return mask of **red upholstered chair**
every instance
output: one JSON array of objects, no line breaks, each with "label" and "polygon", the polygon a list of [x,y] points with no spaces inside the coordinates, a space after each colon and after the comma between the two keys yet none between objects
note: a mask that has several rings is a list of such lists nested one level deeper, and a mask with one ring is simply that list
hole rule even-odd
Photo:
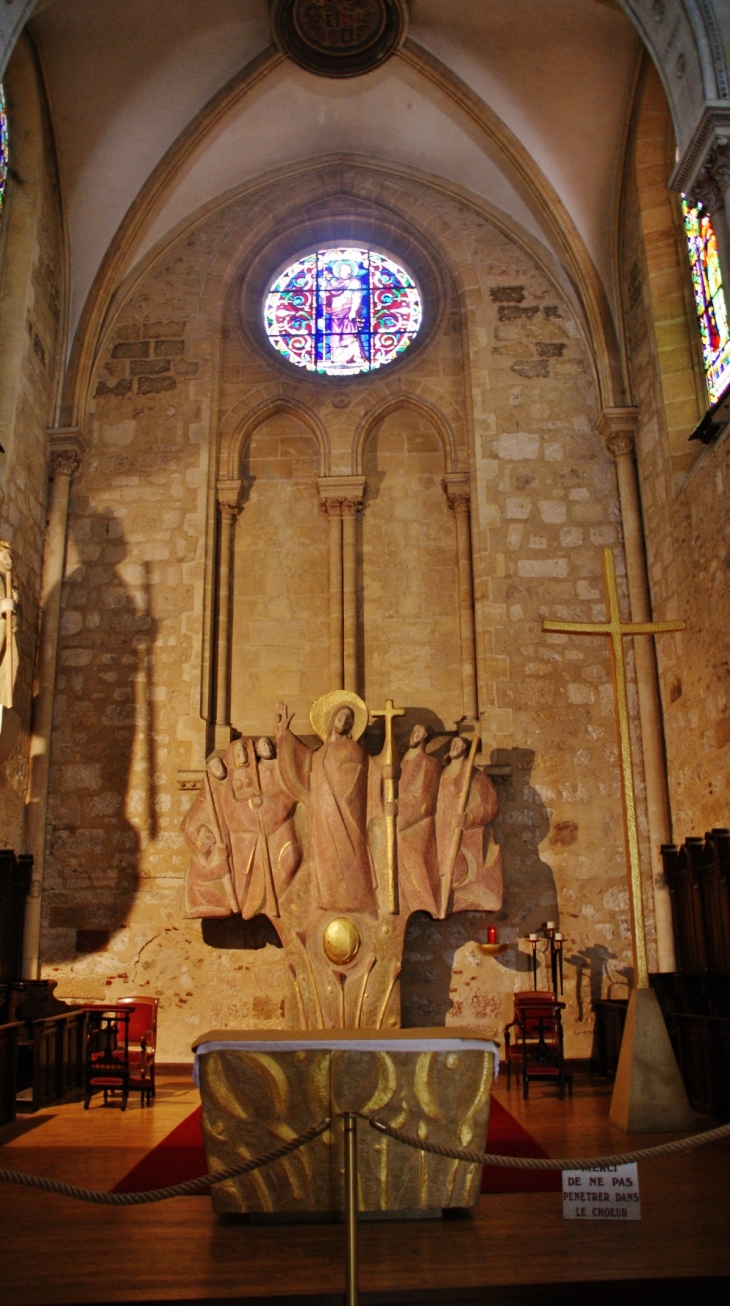
[{"label": "red upholstered chair", "polygon": [[121,1110],[126,1109],[130,1084],[129,1033],[130,1013],[115,1007],[87,1007],[87,1026],[84,1076],[85,1080],[85,1092],[84,1109],[88,1109],[92,1094],[96,1090],[103,1090],[105,1104],[117,1091],[121,1091]]},{"label": "red upholstered chair", "polygon": [[514,994],[514,1019],[504,1030],[505,1046],[509,1088],[511,1084],[511,1069],[514,1064],[518,1078],[522,1076],[524,1098],[528,1099],[530,1079],[553,1079],[557,1081],[560,1098],[564,1097],[566,1083],[572,1096],[572,1074],[565,1070],[561,1013],[565,1004],[558,1002],[553,992],[533,991]]},{"label": "red upholstered chair", "polygon": [[134,996],[118,999],[118,1007],[130,1006],[129,1037],[130,1089],[141,1092],[141,1105],[150,1105],[155,1093],[155,1054],[156,1048],[158,999],[150,997],[138,997]]}]

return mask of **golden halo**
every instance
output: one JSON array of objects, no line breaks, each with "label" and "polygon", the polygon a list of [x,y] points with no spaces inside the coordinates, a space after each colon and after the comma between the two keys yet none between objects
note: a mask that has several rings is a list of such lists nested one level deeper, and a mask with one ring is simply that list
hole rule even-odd
[{"label": "golden halo", "polygon": [[368,724],[369,714],[368,709],[364,701],[352,691],[336,690],[323,695],[314,702],[310,711],[310,721],[314,731],[323,741],[326,739],[333,712],[336,708],[346,706],[351,708],[354,714],[354,721],[351,734],[353,739],[359,739]]}]

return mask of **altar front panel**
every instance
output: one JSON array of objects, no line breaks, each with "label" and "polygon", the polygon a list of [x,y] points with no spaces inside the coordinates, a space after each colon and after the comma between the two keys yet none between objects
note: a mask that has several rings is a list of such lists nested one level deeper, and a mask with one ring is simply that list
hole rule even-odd
[{"label": "altar front panel", "polygon": [[[454,1147],[484,1148],[496,1054],[494,1045],[459,1031],[398,1031],[400,1037],[351,1039],[352,1031],[343,1031],[343,1037],[290,1035],[275,1042],[257,1035],[242,1039],[206,1035],[197,1045],[207,1162],[211,1172],[266,1152],[330,1116],[346,1110],[370,1113],[422,1140]],[[382,1213],[432,1210],[475,1205],[480,1189],[481,1167],[430,1155],[405,1146],[359,1122],[358,1131],[358,1194],[360,1211]],[[282,1161],[213,1187],[213,1207],[217,1213],[323,1213],[344,1211],[344,1165],[343,1120],[335,1119],[331,1129]]]}]

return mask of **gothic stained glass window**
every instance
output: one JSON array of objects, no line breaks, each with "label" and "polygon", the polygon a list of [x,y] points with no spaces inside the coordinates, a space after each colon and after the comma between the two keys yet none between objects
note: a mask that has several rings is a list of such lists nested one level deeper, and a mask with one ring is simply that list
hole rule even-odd
[{"label": "gothic stained glass window", "polygon": [[0,217],[2,213],[3,203],[8,164],[8,141],[7,118],[4,94],[2,83],[0,83]]},{"label": "gothic stained glass window", "polygon": [[694,292],[708,392],[711,404],[715,404],[730,384],[730,335],[716,239],[709,213],[700,202],[692,207],[683,196],[682,204]]},{"label": "gothic stained glass window", "polygon": [[265,328],[271,344],[290,362],[307,370],[337,376],[365,373],[392,362],[410,345],[420,328],[422,315],[420,294],[411,276],[391,258],[374,250],[341,246],[316,251],[297,260],[278,276],[265,299],[264,314]]}]

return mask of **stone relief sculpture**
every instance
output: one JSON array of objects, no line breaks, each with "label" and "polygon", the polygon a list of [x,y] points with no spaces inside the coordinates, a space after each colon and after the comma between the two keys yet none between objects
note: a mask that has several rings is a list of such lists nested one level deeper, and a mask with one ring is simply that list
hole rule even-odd
[{"label": "stone relief sculpture", "polygon": [[405,932],[411,913],[424,910],[437,919],[465,910],[499,911],[502,899],[502,856],[490,830],[500,807],[492,780],[474,766],[477,742],[454,737],[446,764],[427,750],[431,731],[421,723],[412,728],[407,750],[399,763],[393,740],[393,718],[403,713],[389,701],[384,712],[386,735],[382,754],[372,757],[359,742],[371,717],[366,705],[354,692],[339,690],[320,697],[311,708],[310,722],[322,745],[312,749],[291,731],[292,717],[281,702],[275,717],[276,739],[238,739],[208,759],[200,790],[181,826],[192,853],[186,879],[184,912],[187,918],[267,915],[282,940],[302,1028],[396,1027],[401,1023],[399,981]]},{"label": "stone relief sculpture", "polygon": [[14,747],[19,734],[20,718],[14,707],[14,693],[18,670],[17,621],[17,593],[13,584],[13,562],[10,544],[5,541],[0,541],[0,620],[0,763],[6,760]]}]

